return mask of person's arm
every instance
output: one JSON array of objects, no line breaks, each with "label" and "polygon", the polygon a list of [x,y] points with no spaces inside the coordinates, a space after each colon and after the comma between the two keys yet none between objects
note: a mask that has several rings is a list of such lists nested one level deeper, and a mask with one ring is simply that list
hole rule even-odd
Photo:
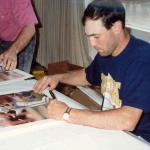
[{"label": "person's arm", "polygon": [[11,51],[15,52],[17,54],[23,50],[27,44],[28,44],[35,33],[35,26],[36,25],[33,24],[25,26],[15,41],[9,49]]},{"label": "person's arm", "polygon": [[98,128],[107,129],[118,130],[133,131],[135,128],[142,114],[142,110],[135,108],[127,106],[123,106],[122,108],[111,110],[100,112],[94,112],[86,110],[79,110],[75,109],[71,110],[70,115],[69,123],[70,122],[72,123],[86,125]]},{"label": "person's arm", "polygon": [[[135,129],[135,128],[141,116],[143,111],[140,109],[128,106],[123,106],[123,107],[118,109],[105,111],[101,112],[86,110],[75,109],[71,109],[69,119],[68,123],[69,122],[71,123],[85,125],[103,129],[119,130],[132,131]],[[49,118],[58,119],[62,120],[63,118],[63,114],[67,108],[68,107],[65,103],[58,101],[53,101],[49,104],[48,109]]]},{"label": "person's arm", "polygon": [[17,64],[17,54],[23,50],[24,48],[29,42],[35,33],[35,25],[33,24],[29,25],[28,25],[24,27],[22,31],[17,38],[14,43],[10,46],[8,50],[7,50],[3,53],[0,55],[0,59],[3,63],[3,65],[4,69],[9,70],[15,69]]},{"label": "person's arm", "polygon": [[86,80],[86,76],[85,69],[80,69],[82,70],[71,71],[71,72],[60,75],[59,79],[60,77],[60,82],[63,83],[69,84],[72,85],[84,85],[82,86],[87,85],[91,84]]},{"label": "person's arm", "polygon": [[55,88],[59,82],[64,83],[71,85],[82,85],[82,86],[86,85],[90,85],[90,83],[86,80],[86,76],[85,69],[81,69],[81,70],[72,71],[67,73],[62,74],[58,74],[49,76],[46,76],[41,79],[34,85],[33,90],[38,93],[40,93],[45,89],[46,89],[48,86],[50,91],[51,90]]}]

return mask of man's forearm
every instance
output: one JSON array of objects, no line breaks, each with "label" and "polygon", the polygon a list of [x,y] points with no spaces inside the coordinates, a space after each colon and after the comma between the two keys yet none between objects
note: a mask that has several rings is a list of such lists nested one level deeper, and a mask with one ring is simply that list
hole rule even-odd
[{"label": "man's forearm", "polygon": [[69,122],[77,124],[87,125],[90,126],[103,129],[120,130],[132,131],[135,129],[136,125],[140,118],[142,113],[142,110],[126,106],[123,106],[125,107],[119,109],[106,111],[102,112],[94,112],[86,110],[84,110],[72,109],[70,113],[70,117]]},{"label": "man's forearm", "polygon": [[17,54],[24,49],[24,47],[28,44],[35,33],[35,26],[33,25],[29,25],[25,27],[24,28],[19,35],[15,41],[11,46],[9,49],[11,51],[13,51]]},{"label": "man's forearm", "polygon": [[64,83],[72,85],[80,85],[85,86],[86,85],[90,85],[90,84],[86,79],[85,69],[80,69],[82,70],[71,71],[71,72],[59,75],[58,74],[61,83]]}]

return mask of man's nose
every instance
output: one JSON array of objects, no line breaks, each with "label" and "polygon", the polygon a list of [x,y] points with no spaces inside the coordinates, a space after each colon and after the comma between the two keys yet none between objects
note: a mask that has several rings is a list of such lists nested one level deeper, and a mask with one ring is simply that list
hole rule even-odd
[{"label": "man's nose", "polygon": [[97,43],[97,41],[92,37],[91,36],[89,40],[91,47],[95,48],[93,47],[96,47]]}]

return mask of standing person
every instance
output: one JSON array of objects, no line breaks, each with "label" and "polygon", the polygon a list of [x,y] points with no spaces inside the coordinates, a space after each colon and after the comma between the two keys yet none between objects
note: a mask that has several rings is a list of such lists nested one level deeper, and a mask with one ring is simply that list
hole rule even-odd
[{"label": "standing person", "polygon": [[17,68],[26,72],[30,72],[33,56],[35,46],[36,42],[35,33],[35,26],[38,22],[33,9],[32,7],[31,0],[0,0],[0,61],[3,66],[3,69],[7,70],[11,70]]},{"label": "standing person", "polygon": [[84,12],[82,22],[88,39],[92,47],[97,50],[97,54],[91,64],[85,69],[74,72],[50,76],[46,76],[35,84],[33,88],[35,92],[41,93],[48,85],[50,90],[54,89],[59,82],[75,85],[100,85],[102,93],[104,97],[104,104],[106,101],[111,104],[108,109],[101,112],[86,110],[81,110],[68,107],[65,103],[58,101],[52,101],[48,107],[49,117],[56,119],[63,119],[71,123],[86,125],[98,128],[130,131],[150,142],[150,85],[149,87],[150,79],[150,44],[129,34],[125,27],[125,10],[122,4],[117,0],[95,0],[90,3]]}]

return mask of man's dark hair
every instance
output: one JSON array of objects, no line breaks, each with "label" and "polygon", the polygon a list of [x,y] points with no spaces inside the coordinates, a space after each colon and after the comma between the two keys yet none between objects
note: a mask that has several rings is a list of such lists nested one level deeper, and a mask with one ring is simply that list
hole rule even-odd
[{"label": "man's dark hair", "polygon": [[84,27],[87,19],[96,20],[101,19],[103,24],[104,25],[106,29],[110,29],[116,21],[121,21],[122,23],[122,27],[125,28],[125,9],[121,2],[118,0],[95,0],[89,4],[86,9],[85,8],[84,14],[82,18],[82,23]]}]

